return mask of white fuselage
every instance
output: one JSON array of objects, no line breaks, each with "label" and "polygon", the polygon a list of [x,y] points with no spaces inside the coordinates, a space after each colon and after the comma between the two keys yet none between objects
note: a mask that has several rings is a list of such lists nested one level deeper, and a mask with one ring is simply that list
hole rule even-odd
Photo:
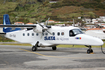
[{"label": "white fuselage", "polygon": [[65,27],[53,26],[47,30],[51,33],[52,33],[52,35],[50,34],[46,31],[42,33],[43,32],[39,33],[38,33],[32,30],[22,30],[11,32],[6,33],[5,37],[6,35],[6,37],[19,42],[24,43],[29,43],[33,45],[35,45],[38,40],[39,42],[39,44],[37,45],[41,46],[45,46],[43,47],[57,45],[61,44],[74,45],[94,45],[98,46],[103,45],[103,41],[98,38],[97,38],[83,34],[78,34],[74,36],[70,36],[70,30],[74,29],[78,29],[80,28],[69,26],[71,27]]}]

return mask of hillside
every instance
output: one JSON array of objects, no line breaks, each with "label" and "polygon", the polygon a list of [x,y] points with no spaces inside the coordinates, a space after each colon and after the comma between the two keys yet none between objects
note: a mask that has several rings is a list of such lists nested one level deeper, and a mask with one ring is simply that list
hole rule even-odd
[{"label": "hillside", "polygon": [[[44,21],[48,19],[50,16],[50,19],[58,21],[66,21],[70,20],[75,19],[75,22],[81,22],[81,20],[78,20],[77,17],[86,18],[95,18],[100,16],[104,16],[105,14],[105,4],[104,0],[52,0],[55,1],[59,1],[56,3],[49,3],[49,0],[0,0],[0,24],[4,23],[3,22],[3,14],[9,14],[11,22],[13,23],[16,22],[22,22],[27,23],[29,22],[36,23],[36,21]],[[11,41],[6,38],[2,37],[0,37],[0,41]]]},{"label": "hillside", "polygon": [[68,20],[77,19],[77,17],[82,17],[82,18],[86,17],[91,18],[95,18],[99,16],[101,16],[105,14],[105,4],[104,0],[58,0],[58,2],[56,3],[49,3],[48,0],[10,0],[5,2],[5,0],[2,0],[2,3],[0,5],[0,23],[3,23],[2,18],[3,18],[3,14],[9,14],[10,16],[11,22],[13,23],[19,21],[26,23],[30,22],[35,23],[37,22],[35,21],[43,21],[47,20],[48,16],[49,17],[54,20],[66,21]]}]

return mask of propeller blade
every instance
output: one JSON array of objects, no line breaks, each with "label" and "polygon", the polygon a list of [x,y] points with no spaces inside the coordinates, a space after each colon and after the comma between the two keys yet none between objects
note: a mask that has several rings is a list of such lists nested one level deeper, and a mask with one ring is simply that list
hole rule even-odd
[{"label": "propeller blade", "polygon": [[[38,22],[37,20],[37,22],[43,29],[42,28],[42,32],[41,39],[42,37],[44,32],[46,31],[50,34],[52,35],[53,34],[46,29],[48,28],[46,28],[42,25],[39,23]],[[48,21],[50,18],[48,18],[46,25],[47,27]]]},{"label": "propeller blade", "polygon": [[52,33],[47,30],[46,30],[48,33],[52,35]]},{"label": "propeller blade", "polygon": [[43,28],[42,30],[41,39],[44,35],[45,30]]},{"label": "propeller blade", "polygon": [[45,27],[39,23],[39,25],[43,28]]},{"label": "propeller blade", "polygon": [[48,22],[50,18],[48,18],[46,25],[47,27],[48,23]]},{"label": "propeller blade", "polygon": [[43,24],[42,26],[37,20],[37,23],[43,28],[44,28]]},{"label": "propeller blade", "polygon": [[41,34],[41,38],[42,40],[43,33]]}]

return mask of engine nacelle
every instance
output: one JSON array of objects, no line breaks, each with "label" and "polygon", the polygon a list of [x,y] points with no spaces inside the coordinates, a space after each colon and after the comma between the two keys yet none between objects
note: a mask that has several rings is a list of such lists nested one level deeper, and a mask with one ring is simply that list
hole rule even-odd
[{"label": "engine nacelle", "polygon": [[37,24],[35,28],[33,28],[33,31],[38,33],[42,33],[42,27],[41,26]]}]

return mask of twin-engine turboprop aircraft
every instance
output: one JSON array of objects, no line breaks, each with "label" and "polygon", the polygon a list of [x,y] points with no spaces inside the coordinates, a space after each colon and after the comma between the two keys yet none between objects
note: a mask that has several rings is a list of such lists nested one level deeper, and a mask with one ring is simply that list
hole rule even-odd
[{"label": "twin-engine turboprop aircraft", "polygon": [[[90,36],[85,34],[77,27],[70,26],[68,27],[52,26],[48,26],[47,24],[45,25],[40,24],[40,23],[32,25],[11,25],[10,23],[9,16],[10,15],[7,14],[3,15],[3,24],[5,25],[0,25],[0,27],[4,27],[3,30],[5,33],[5,37],[6,37],[13,40],[23,43],[28,43],[32,45],[33,45],[32,50],[32,51],[36,51],[37,49],[37,47],[52,47],[53,50],[56,50],[57,48],[56,46],[61,44],[62,45],[84,45],[89,48],[87,51],[87,53],[93,53],[93,49],[92,51],[91,46],[101,46],[103,45],[103,41],[101,39]],[[21,30],[20,28],[22,27],[26,27],[28,29]],[[10,28],[12,27],[17,27],[14,29]]]}]

